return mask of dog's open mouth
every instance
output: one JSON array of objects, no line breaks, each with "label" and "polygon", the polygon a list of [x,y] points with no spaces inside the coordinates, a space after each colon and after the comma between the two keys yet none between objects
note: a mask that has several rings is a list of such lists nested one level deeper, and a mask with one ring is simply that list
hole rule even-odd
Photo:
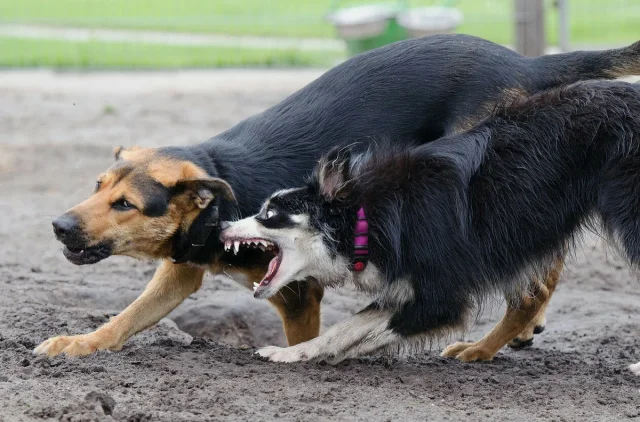
[{"label": "dog's open mouth", "polygon": [[245,239],[229,239],[225,240],[225,251],[236,254],[243,248],[251,248],[258,249],[273,254],[273,258],[269,262],[267,271],[260,283],[254,283],[254,291],[260,287],[264,287],[269,285],[276,275],[282,262],[283,257],[283,253],[276,243],[262,238],[249,238]]},{"label": "dog's open mouth", "polygon": [[88,247],[75,247],[65,246],[63,250],[64,256],[72,263],[76,265],[87,265],[96,263],[110,256],[111,254],[111,247],[107,244],[99,244],[99,245]]}]

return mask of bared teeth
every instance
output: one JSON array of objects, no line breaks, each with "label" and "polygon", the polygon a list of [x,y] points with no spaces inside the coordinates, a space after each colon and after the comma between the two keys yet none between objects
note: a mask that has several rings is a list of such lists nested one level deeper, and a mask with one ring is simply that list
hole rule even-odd
[{"label": "bared teeth", "polygon": [[239,251],[241,246],[253,248],[257,248],[263,251],[272,251],[276,249],[276,245],[268,240],[260,239],[248,239],[244,240],[226,240],[224,244],[224,251],[233,251],[236,255]]},{"label": "bared teeth", "polygon": [[259,283],[255,282],[253,282],[253,290],[256,291],[259,286]]}]

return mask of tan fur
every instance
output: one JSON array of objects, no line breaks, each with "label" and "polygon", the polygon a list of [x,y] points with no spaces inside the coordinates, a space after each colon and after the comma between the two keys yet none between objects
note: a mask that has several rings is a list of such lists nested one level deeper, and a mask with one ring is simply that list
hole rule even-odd
[{"label": "tan fur", "polygon": [[460,342],[450,345],[442,352],[442,356],[453,357],[465,362],[491,360],[500,349],[530,326],[541,312],[544,318],[544,311],[558,283],[563,266],[565,260],[558,260],[542,281],[534,280],[531,287],[531,294],[515,300],[508,300],[507,310],[501,321],[487,334],[477,342],[470,343]]},{"label": "tan fur", "polygon": [[548,290],[548,298],[542,305],[536,315],[527,326],[519,335],[509,342],[509,346],[516,348],[521,347],[521,344],[529,342],[533,339],[536,327],[540,327],[544,328],[546,324],[546,309],[550,302],[551,297],[555,291],[563,269],[564,264],[564,260],[558,260],[552,270],[547,273],[544,283]]},{"label": "tan fur", "polygon": [[[121,212],[114,211],[110,205],[123,197],[137,207],[142,207],[142,194],[130,183],[136,172],[143,172],[165,186],[172,187],[180,181],[212,180],[203,169],[190,162],[158,156],[154,149],[135,147],[125,149],[118,147],[113,150],[117,160],[113,166],[98,178],[100,186],[91,197],[69,210],[82,221],[83,230],[90,241],[89,246],[96,245],[107,239],[112,242],[114,255],[124,255],[141,258],[166,259],[171,255],[171,236],[180,228],[186,231],[213,197],[188,191],[173,198],[164,216],[151,218],[136,210]],[[201,286],[205,269],[185,265],[176,265],[165,259],[142,294],[121,313],[92,333],[81,335],[52,337],[36,347],[35,352],[53,356],[63,353],[69,356],[84,356],[100,350],[119,350],[127,339],[133,335],[155,324],[174,309]],[[317,337],[320,329],[320,303],[324,291],[313,283],[306,287],[301,283],[300,295],[292,291],[284,292],[271,300],[281,317],[288,342],[292,345]],[[260,282],[266,271],[266,265],[255,265],[245,268],[235,269],[235,273],[242,273],[245,286],[251,289],[254,282]],[[219,275],[224,269],[216,262],[208,270]],[[124,167],[133,167],[128,173],[123,172]],[[227,196],[233,194],[227,184]]]},{"label": "tan fur", "polygon": [[520,98],[524,98],[529,95],[527,91],[521,88],[513,87],[503,89],[498,98],[493,101],[487,102],[480,107],[475,115],[457,119],[453,127],[452,133],[455,134],[467,131],[477,125],[479,121],[489,116],[493,111],[496,105],[502,103],[508,103]]},{"label": "tan fur", "polygon": [[[269,298],[269,302],[274,306],[282,318],[284,331],[289,345],[295,345],[313,339],[319,335],[321,323],[320,312],[321,302],[324,292],[323,288],[314,283],[305,281],[298,281],[289,285],[290,289],[284,289],[276,295]],[[300,296],[297,292],[304,292]]]},{"label": "tan fur", "polygon": [[[276,295],[267,300],[275,307],[281,318],[288,345],[295,345],[309,340],[318,336],[321,328],[321,303],[324,293],[324,289],[316,283],[305,281],[300,281],[289,284],[289,288],[283,289]],[[261,265],[250,263],[245,267],[239,268],[222,268],[218,263],[210,268],[210,272],[218,274],[222,273],[229,276],[249,290],[253,290],[253,283],[261,281],[267,270],[267,264]]]}]

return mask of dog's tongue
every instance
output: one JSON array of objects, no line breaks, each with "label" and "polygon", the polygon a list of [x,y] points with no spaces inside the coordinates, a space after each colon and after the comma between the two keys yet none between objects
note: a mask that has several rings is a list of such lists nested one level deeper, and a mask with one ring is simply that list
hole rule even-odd
[{"label": "dog's tongue", "polygon": [[278,258],[276,255],[269,263],[267,272],[260,284],[264,286],[269,284],[276,274],[278,267]]},{"label": "dog's tongue", "polygon": [[268,286],[275,275],[277,271],[278,267],[277,261],[277,257],[274,257],[269,263],[268,269],[266,274],[259,284],[254,282],[254,297],[261,298],[262,293]]}]

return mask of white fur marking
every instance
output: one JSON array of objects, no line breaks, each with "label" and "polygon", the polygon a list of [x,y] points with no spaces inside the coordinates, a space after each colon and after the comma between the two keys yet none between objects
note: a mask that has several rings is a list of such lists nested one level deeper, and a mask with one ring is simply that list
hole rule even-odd
[{"label": "white fur marking", "polygon": [[272,195],[271,194],[271,198],[281,196],[298,191],[305,189],[306,188],[286,188],[288,189],[284,189],[277,191]]},{"label": "white fur marking", "polygon": [[305,226],[306,227],[308,226],[308,222],[309,220],[307,215],[303,214],[292,214],[291,216],[290,214],[290,218],[294,223]]},{"label": "white fur marking", "polygon": [[394,281],[390,284],[386,284],[380,295],[380,302],[385,305],[398,308],[413,300],[415,296],[415,292],[413,287],[407,279],[403,278]]}]

